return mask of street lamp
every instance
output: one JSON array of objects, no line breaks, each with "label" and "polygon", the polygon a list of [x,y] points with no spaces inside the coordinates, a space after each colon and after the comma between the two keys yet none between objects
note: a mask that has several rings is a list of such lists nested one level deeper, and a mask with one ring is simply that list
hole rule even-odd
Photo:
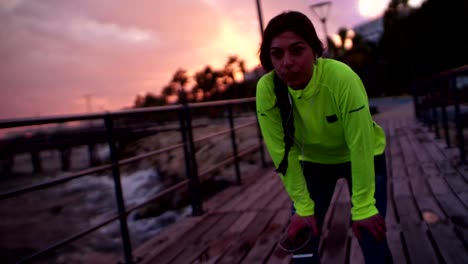
[{"label": "street lamp", "polygon": [[325,37],[326,46],[328,47],[328,33],[326,24],[330,9],[332,2],[330,1],[325,1],[309,5],[309,7],[316,16],[318,17],[322,24]]}]

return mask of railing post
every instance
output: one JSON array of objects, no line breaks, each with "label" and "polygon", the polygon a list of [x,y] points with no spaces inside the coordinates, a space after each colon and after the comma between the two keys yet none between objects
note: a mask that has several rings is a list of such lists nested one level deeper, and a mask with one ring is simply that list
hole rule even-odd
[{"label": "railing post", "polygon": [[442,80],[438,79],[437,86],[439,87],[442,99],[442,124],[444,131],[444,135],[446,143],[448,149],[449,148],[451,147],[450,140],[447,111],[447,104],[448,106],[450,101],[449,94],[447,90],[448,89],[444,89],[444,85],[441,84]]},{"label": "railing post", "polygon": [[241,182],[241,179],[239,165],[238,151],[237,148],[236,137],[234,127],[233,113],[232,108],[232,104],[230,103],[227,105],[228,109],[228,116],[231,134],[231,139],[233,151],[234,158],[235,164],[236,181],[240,186]]},{"label": "railing post", "polygon": [[458,93],[456,85],[456,81],[455,76],[449,75],[449,86],[453,93],[453,99],[454,101],[455,113],[456,131],[458,144],[460,155],[460,164],[465,163],[466,159],[466,154],[464,140],[463,130],[462,123],[462,119],[460,111],[460,105],[458,97]]},{"label": "railing post", "polygon": [[132,249],[128,229],[127,221],[127,217],[120,178],[120,169],[118,163],[119,159],[114,140],[113,130],[114,126],[112,117],[109,115],[105,117],[105,124],[107,132],[107,136],[110,154],[111,163],[113,164],[112,171],[112,176],[113,174],[115,192],[118,209],[120,225],[121,234],[122,238],[125,262],[127,264],[134,263],[132,255]]},{"label": "railing post", "polygon": [[[417,81],[413,81],[411,85],[412,87],[413,100],[415,115],[417,120],[420,121],[421,121],[421,117],[419,101],[418,94],[419,91],[418,86],[419,82]],[[258,117],[257,118],[258,120]]]},{"label": "railing post", "polygon": [[180,127],[182,138],[184,145],[184,152],[186,168],[186,176],[189,180],[189,190],[193,216],[201,216],[203,213],[202,199],[201,188],[198,176],[198,168],[196,158],[196,152],[193,140],[192,128],[191,119],[191,114],[190,109],[185,99],[185,95],[181,93],[181,100],[182,108],[179,113]]},{"label": "railing post", "polygon": [[439,123],[438,110],[439,105],[441,101],[440,95],[437,90],[437,88],[431,78],[430,85],[430,89],[429,87],[431,97],[433,102],[431,112],[432,110],[432,117],[435,133],[435,137],[436,139],[440,139]]},{"label": "railing post", "polygon": [[31,152],[31,158],[33,166],[33,170],[35,174],[38,173],[42,173],[43,170],[40,156],[40,152],[38,151],[35,151]]},{"label": "railing post", "polygon": [[263,169],[264,168],[267,166],[265,157],[264,148],[263,136],[262,135],[260,126],[259,122],[258,117],[256,106],[255,107],[255,115],[257,123],[257,134],[259,142],[260,148],[260,153],[262,165]]}]

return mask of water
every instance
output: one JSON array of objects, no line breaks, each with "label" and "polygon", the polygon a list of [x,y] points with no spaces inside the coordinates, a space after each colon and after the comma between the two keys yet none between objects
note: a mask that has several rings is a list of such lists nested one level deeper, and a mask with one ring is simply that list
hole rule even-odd
[{"label": "water", "polygon": [[[37,250],[42,250],[47,246],[100,223],[117,212],[113,178],[108,171],[106,175],[88,175],[49,189],[38,191],[8,200],[0,201],[0,209],[3,220],[0,224],[0,233],[5,235],[0,241],[0,260],[5,253],[13,259],[31,254],[22,252],[20,256],[14,256],[15,248],[25,248]],[[77,241],[78,246],[67,248],[54,259],[53,263],[79,263],[76,256],[85,255],[90,252],[101,252],[121,256],[122,245],[119,222],[115,221],[111,224],[105,226]],[[2,192],[13,189],[66,176],[68,173],[60,172],[59,157],[57,152],[50,151],[42,153],[44,173],[40,175],[33,175],[29,156],[25,155],[15,158],[14,174],[0,179],[3,183]],[[155,196],[161,189],[161,182],[156,168],[136,165],[132,171],[121,170],[121,182],[126,208],[142,203]],[[167,226],[192,213],[189,205],[181,209],[168,211],[156,217],[136,219],[137,209],[128,215],[127,222],[133,247],[136,247],[156,235]],[[72,151],[72,169],[87,168],[87,148],[77,148]],[[98,148],[98,155],[101,160],[108,160],[109,152],[105,145]],[[49,234],[39,239],[33,239],[42,234]]]}]

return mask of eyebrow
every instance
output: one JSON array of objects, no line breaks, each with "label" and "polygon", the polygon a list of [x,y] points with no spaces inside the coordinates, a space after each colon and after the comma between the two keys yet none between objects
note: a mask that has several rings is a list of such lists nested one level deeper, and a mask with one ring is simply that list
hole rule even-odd
[{"label": "eyebrow", "polygon": [[[300,40],[299,41],[291,43],[288,47],[288,48],[299,45],[304,44],[305,44],[305,42]],[[270,49],[270,50],[281,49],[283,48],[279,47],[276,47],[272,46]]]}]

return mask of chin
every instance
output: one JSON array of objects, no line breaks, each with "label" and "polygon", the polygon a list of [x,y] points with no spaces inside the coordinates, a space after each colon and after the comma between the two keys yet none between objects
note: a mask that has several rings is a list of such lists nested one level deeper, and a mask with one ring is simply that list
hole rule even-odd
[{"label": "chin", "polygon": [[300,89],[304,89],[306,85],[304,82],[299,81],[296,81],[292,82],[286,82],[287,85],[292,88],[297,90]]}]

